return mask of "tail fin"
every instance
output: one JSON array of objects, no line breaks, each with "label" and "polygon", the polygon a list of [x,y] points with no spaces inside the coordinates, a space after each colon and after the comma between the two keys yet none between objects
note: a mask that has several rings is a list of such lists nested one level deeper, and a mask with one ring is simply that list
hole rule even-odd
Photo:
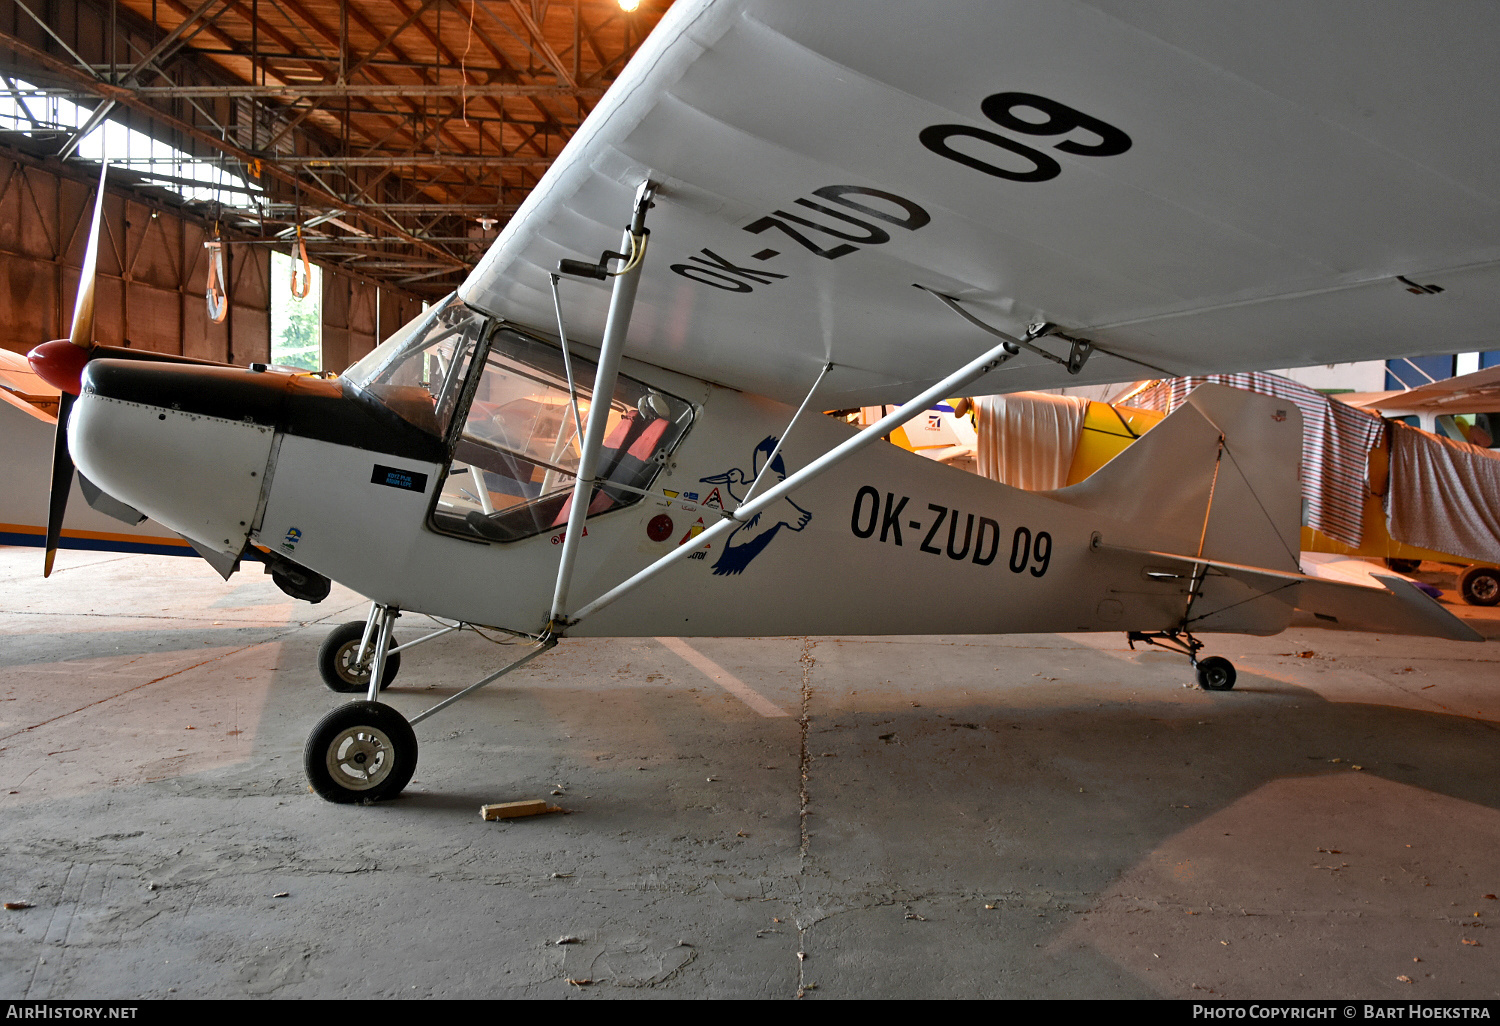
[{"label": "tail fin", "polygon": [[1085,481],[1050,493],[1050,498],[1107,515],[1118,522],[1119,535],[1103,539],[1104,543],[1128,548],[1181,554],[1249,566],[1297,573],[1300,543],[1302,418],[1297,406],[1285,400],[1219,385],[1204,384],[1190,394],[1184,404]]}]

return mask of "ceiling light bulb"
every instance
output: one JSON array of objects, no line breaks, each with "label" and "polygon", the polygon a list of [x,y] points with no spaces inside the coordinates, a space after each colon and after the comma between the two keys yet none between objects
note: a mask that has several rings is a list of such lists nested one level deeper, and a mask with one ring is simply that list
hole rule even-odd
[{"label": "ceiling light bulb", "polygon": [[640,4],[640,0],[618,0],[619,7],[626,13],[632,13],[636,11]]}]

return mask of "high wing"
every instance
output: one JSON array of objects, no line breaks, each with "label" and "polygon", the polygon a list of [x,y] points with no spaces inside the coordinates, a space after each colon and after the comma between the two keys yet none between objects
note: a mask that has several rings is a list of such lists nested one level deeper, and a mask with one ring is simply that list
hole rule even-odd
[{"label": "high wing", "polygon": [[[1495,348],[1500,332],[1500,67],[1500,7],[1484,3],[1412,4],[1389,0],[1215,4],[1097,0],[871,2],[860,0],[679,0],[459,291],[468,303],[538,331],[556,330],[549,276],[559,261],[617,249],[636,187],[646,178],[661,182],[627,355],[781,401],[798,402],[828,361],[823,408],[903,400],[995,342],[916,284],[958,300],[968,314],[1013,335],[1040,321],[1098,346],[1078,375],[1027,351],[985,381],[989,391]],[[608,304],[605,284],[571,278],[562,287],[569,334],[598,339]],[[1037,343],[1067,356],[1072,344],[1055,336]]]}]

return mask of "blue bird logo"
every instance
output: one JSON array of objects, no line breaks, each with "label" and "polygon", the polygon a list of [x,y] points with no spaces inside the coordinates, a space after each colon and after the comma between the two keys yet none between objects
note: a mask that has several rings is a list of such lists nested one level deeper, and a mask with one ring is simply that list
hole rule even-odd
[{"label": "blue bird logo", "polygon": [[[800,532],[811,520],[812,514],[784,497],[749,519],[727,537],[724,550],[711,569],[715,575],[740,574],[771,541],[782,528]],[[699,479],[702,483],[723,485],[731,497],[738,503],[744,501],[734,486],[748,486],[758,477],[778,443],[778,438],[772,435],[766,437],[755,449],[752,455],[752,471],[748,474],[739,468],[733,468],[721,474]],[[785,465],[779,452],[770,462],[767,487],[773,487],[786,479]]]}]

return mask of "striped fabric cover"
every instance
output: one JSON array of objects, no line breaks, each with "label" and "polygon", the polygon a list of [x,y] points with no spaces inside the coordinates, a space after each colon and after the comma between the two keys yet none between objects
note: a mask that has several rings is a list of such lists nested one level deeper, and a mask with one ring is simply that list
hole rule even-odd
[{"label": "striped fabric cover", "polygon": [[1304,436],[1301,475],[1305,495],[1305,524],[1353,548],[1362,542],[1362,507],[1368,488],[1366,481],[1369,452],[1381,440],[1384,424],[1381,418],[1330,399],[1313,389],[1280,376],[1257,372],[1176,378],[1160,381],[1120,404],[1172,412],[1199,384],[1216,383],[1288,400],[1298,406],[1303,416]]}]

